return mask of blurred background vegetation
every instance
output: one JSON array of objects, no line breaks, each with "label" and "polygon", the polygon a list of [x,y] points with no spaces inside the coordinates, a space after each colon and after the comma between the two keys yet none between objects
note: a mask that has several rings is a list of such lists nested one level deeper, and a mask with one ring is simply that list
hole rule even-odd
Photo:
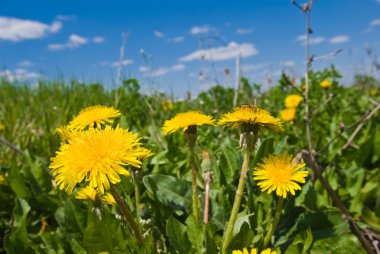
[{"label": "blurred background vegetation", "polygon": [[[128,79],[117,89],[107,90],[100,84],[40,82],[37,86],[10,83],[4,80],[0,82],[0,122],[4,127],[0,132],[0,173],[5,179],[0,185],[0,253],[139,253],[137,245],[128,228],[117,215],[116,208],[89,201],[81,201],[58,190],[52,180],[48,164],[61,144],[55,128],[66,124],[83,108],[93,105],[112,106],[121,111],[122,117],[116,123],[139,134],[145,146],[156,154],[143,164],[143,180],[140,184],[144,208],[138,215],[146,232],[151,236],[145,247],[145,252],[180,253],[217,253],[223,230],[234,198],[242,160],[239,148],[239,132],[220,127],[200,127],[197,148],[199,170],[198,181],[201,205],[204,201],[204,189],[201,168],[203,150],[209,153],[214,177],[211,189],[211,201],[210,222],[206,228],[197,229],[191,216],[191,174],[184,137],[179,133],[163,137],[161,130],[163,122],[178,113],[190,110],[199,110],[217,118],[233,108],[234,89],[217,85],[197,95],[188,94],[187,98],[180,100],[159,92],[141,94],[138,80]],[[380,114],[376,113],[366,121],[362,119],[380,103],[380,82],[369,76],[356,76],[352,85],[345,87],[339,83],[340,74],[333,67],[320,71],[310,72],[311,82],[312,141],[325,177],[362,228],[367,228],[375,238],[380,234]],[[364,253],[360,244],[319,182],[315,180],[310,169],[310,176],[300,192],[286,202],[285,211],[275,235],[274,247],[283,253]],[[231,244],[232,249],[253,246],[261,239],[270,222],[273,196],[260,192],[255,182],[249,177],[248,186],[234,231],[235,236]],[[285,151],[295,155],[307,147],[305,133],[304,108],[302,103],[297,109],[295,120],[284,124],[286,131],[280,135],[266,134],[260,141],[261,145],[250,166],[250,177],[253,166],[269,153]],[[252,84],[249,80],[242,78],[237,104],[251,103],[268,110],[277,117],[284,107],[284,100],[287,95],[297,93],[284,78],[270,90],[262,92],[260,84]],[[119,187],[129,205],[135,214],[133,182],[125,177]],[[364,123],[350,146],[344,147],[357,126]],[[326,79],[333,80],[333,86],[323,89],[319,84]],[[296,86],[302,90],[302,82]]]}]

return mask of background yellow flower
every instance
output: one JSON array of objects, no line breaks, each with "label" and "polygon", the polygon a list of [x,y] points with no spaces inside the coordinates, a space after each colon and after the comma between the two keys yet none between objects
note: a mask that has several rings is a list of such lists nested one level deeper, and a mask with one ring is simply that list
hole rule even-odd
[{"label": "background yellow flower", "polygon": [[300,163],[296,164],[291,155],[285,154],[281,154],[279,155],[270,155],[262,160],[264,161],[258,165],[254,170],[253,175],[254,175],[253,179],[259,181],[258,185],[261,189],[261,191],[270,193],[273,191],[275,191],[277,195],[286,198],[288,192],[295,196],[295,190],[299,190],[302,188],[296,183],[304,183],[305,179],[309,172],[305,170],[301,170],[305,165],[304,163]]},{"label": "background yellow flower", "polygon": [[210,125],[214,125],[214,121],[211,116],[203,114],[197,111],[188,111],[190,112],[180,113],[176,115],[176,116],[169,120],[166,120],[162,129],[165,135],[172,133],[178,130],[182,129],[185,131],[191,126]]},{"label": "background yellow flower", "polygon": [[293,95],[289,95],[285,98],[284,103],[285,101],[285,106],[288,108],[295,108],[299,106],[299,105],[303,100],[302,96],[295,94],[291,94]]},{"label": "background yellow flower", "polygon": [[296,109],[294,108],[287,108],[280,111],[280,117],[283,121],[287,122],[292,121],[295,119],[296,113]]},{"label": "background yellow flower", "polygon": [[100,193],[104,193],[104,189],[110,189],[110,182],[113,184],[120,182],[119,174],[130,175],[129,171],[124,168],[125,165],[131,165],[135,167],[140,167],[141,163],[138,159],[141,154],[137,149],[140,145],[137,135],[118,127],[115,130],[108,126],[104,130],[94,129],[90,129],[84,132],[80,132],[67,144],[63,143],[56,155],[52,160],[50,166],[53,175],[60,189],[65,189],[69,194],[77,184],[84,180],[89,181],[89,186],[97,189]]},{"label": "background yellow flower", "polygon": [[[243,250],[234,250],[233,249],[232,254],[258,254],[258,252],[256,248],[252,248],[250,253],[247,248],[243,248]],[[269,248],[266,249],[260,252],[260,254],[275,254],[278,252],[274,251],[273,251]]]},{"label": "background yellow flower", "polygon": [[320,86],[323,88],[328,88],[332,86],[332,81],[327,79],[326,79],[324,80],[320,83]]}]

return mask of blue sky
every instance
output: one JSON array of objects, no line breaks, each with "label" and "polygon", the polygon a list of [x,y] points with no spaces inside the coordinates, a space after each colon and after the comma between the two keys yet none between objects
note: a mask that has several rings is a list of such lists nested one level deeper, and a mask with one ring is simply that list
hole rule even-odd
[{"label": "blue sky", "polygon": [[[101,82],[110,87],[117,85],[119,68],[123,77],[135,77],[139,79],[144,90],[159,89],[182,97],[187,89],[196,93],[208,88],[217,82],[227,86],[233,86],[235,75],[235,61],[237,54],[241,54],[241,73],[252,81],[262,83],[267,87],[274,84],[282,70],[301,78],[304,67],[304,47],[302,39],[305,28],[304,15],[287,0],[258,0],[212,1],[208,0],[178,1],[89,1],[67,0],[63,1],[39,0],[32,1],[10,0],[3,0],[0,12],[0,75],[9,79],[28,80],[42,79],[63,80],[77,79],[86,82]],[[380,52],[380,0],[316,0],[312,12],[313,41],[312,50],[315,55],[324,55],[339,49],[344,50],[340,55],[314,64],[317,69],[334,64],[346,75],[344,81],[348,82],[354,73],[367,73],[370,69],[370,60],[363,49],[368,46],[376,53]],[[123,32],[126,39],[122,67],[120,68],[120,50]]]}]

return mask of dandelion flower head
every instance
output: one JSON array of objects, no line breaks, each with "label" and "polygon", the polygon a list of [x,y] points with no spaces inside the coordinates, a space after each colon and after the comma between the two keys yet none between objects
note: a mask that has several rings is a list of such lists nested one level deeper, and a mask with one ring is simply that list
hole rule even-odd
[{"label": "dandelion flower head", "polygon": [[112,205],[116,205],[116,202],[114,198],[111,193],[108,192],[104,194],[101,198],[102,201],[107,204]]},{"label": "dandelion flower head", "polygon": [[87,108],[81,110],[77,116],[69,123],[68,128],[73,129],[79,130],[83,130],[89,127],[100,128],[100,126],[106,124],[110,124],[113,122],[113,118],[119,117],[121,112],[111,107],[97,105],[95,106],[91,106]]},{"label": "dandelion flower head", "polygon": [[0,131],[2,131],[6,128],[5,127],[3,124],[0,124]]},{"label": "dandelion flower head", "polygon": [[280,111],[280,117],[283,121],[288,122],[293,121],[295,119],[296,113],[296,109],[294,108],[287,108]]},{"label": "dandelion flower head", "polygon": [[81,199],[86,200],[86,199],[90,200],[95,201],[96,197],[97,197],[97,193],[95,189],[89,186],[86,186],[86,187],[79,190],[76,194],[75,198],[77,199]]},{"label": "dandelion flower head", "polygon": [[289,95],[285,98],[284,103],[285,101],[285,106],[288,108],[297,108],[299,105],[303,100],[302,96],[296,94],[293,94]]},{"label": "dandelion flower head", "polygon": [[139,147],[136,149],[139,153],[138,161],[139,159],[141,162],[146,159],[154,155],[154,153],[150,150],[144,147]]},{"label": "dandelion flower head", "polygon": [[237,128],[243,125],[250,125],[270,129],[277,132],[282,132],[283,130],[281,120],[270,115],[270,113],[266,110],[262,109],[249,105],[245,105],[234,108],[232,112],[227,113],[222,116],[217,125],[225,125],[230,126],[233,128]]},{"label": "dandelion flower head", "polygon": [[171,101],[167,99],[161,102],[162,109],[165,111],[168,111],[172,109],[173,107],[173,105]]},{"label": "dandelion flower head", "polygon": [[328,79],[323,80],[320,84],[320,87],[324,88],[328,88],[332,86],[332,81]]},{"label": "dandelion flower head", "polygon": [[135,167],[140,167],[141,163],[138,159],[141,154],[136,148],[140,147],[139,139],[137,135],[118,127],[112,129],[109,125],[103,129],[90,129],[84,132],[80,132],[72,139],[65,143],[61,144],[60,150],[57,152],[55,157],[51,159],[51,163],[49,167],[52,169],[52,175],[55,176],[55,180],[60,189],[65,189],[66,192],[71,193],[74,187],[79,183],[84,180],[89,182],[89,186],[97,189],[97,191],[103,194],[105,189],[110,189],[110,183],[114,184],[120,182],[120,175],[130,175],[129,171],[124,168],[125,165],[131,165]]},{"label": "dandelion flower head", "polygon": [[164,127],[163,125],[162,129],[165,135],[172,133],[181,129],[185,131],[191,126],[210,125],[214,125],[214,121],[211,116],[203,114],[197,111],[188,111],[190,112],[180,113],[176,115],[176,116],[171,119],[164,122]]},{"label": "dandelion flower head", "polygon": [[261,189],[261,191],[270,193],[275,191],[277,195],[286,198],[288,192],[295,196],[295,190],[300,190],[301,188],[298,183],[304,183],[305,179],[309,172],[305,170],[300,170],[306,165],[303,163],[296,163],[292,156],[287,154],[282,154],[280,155],[269,155],[268,157],[264,158],[262,163],[257,166],[254,170],[253,175],[254,175],[253,179],[259,181],[258,185]]},{"label": "dandelion flower head", "polygon": [[0,184],[3,184],[5,181],[5,177],[4,176],[0,174]]},{"label": "dandelion flower head", "polygon": [[[233,249],[232,254],[258,254],[258,252],[256,248],[252,248],[250,252],[249,252],[247,248],[243,248],[243,250],[234,250]],[[276,251],[273,251],[269,248],[266,249],[260,252],[260,254],[276,254]]]}]

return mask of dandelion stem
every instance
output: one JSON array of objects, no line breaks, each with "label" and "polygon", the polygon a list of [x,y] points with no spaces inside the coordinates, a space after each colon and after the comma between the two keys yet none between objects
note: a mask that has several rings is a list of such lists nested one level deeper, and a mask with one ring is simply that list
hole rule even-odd
[{"label": "dandelion stem", "polygon": [[278,201],[275,213],[274,219],[271,224],[270,227],[270,228],[266,235],[264,239],[263,248],[265,249],[270,241],[274,233],[278,223],[280,219],[284,201],[284,197],[280,197]]},{"label": "dandelion stem", "polygon": [[227,253],[227,249],[232,239],[232,234],[234,226],[236,221],[242,198],[246,181],[248,168],[249,166],[250,154],[254,146],[255,145],[251,146],[247,146],[244,153],[244,159],[241,170],[238,186],[229,221],[228,222],[226,230],[224,234],[224,238],[222,245],[222,249],[221,254],[226,254]]},{"label": "dandelion stem", "polygon": [[110,191],[116,202],[122,214],[126,220],[132,230],[133,231],[136,238],[139,246],[143,246],[143,238],[141,232],[140,226],[134,221],[132,214],[125,202],[121,197],[113,185],[110,186]]},{"label": "dandelion stem", "polygon": [[195,157],[194,146],[190,145],[190,156],[192,172],[192,210],[195,220],[197,227],[199,223],[198,205],[197,186],[196,179],[197,181],[197,175],[195,161]]},{"label": "dandelion stem", "polygon": [[140,188],[141,174],[140,169],[135,168],[132,173],[135,185],[135,196],[136,214],[137,218],[139,218],[139,213],[141,205],[140,202]]}]

